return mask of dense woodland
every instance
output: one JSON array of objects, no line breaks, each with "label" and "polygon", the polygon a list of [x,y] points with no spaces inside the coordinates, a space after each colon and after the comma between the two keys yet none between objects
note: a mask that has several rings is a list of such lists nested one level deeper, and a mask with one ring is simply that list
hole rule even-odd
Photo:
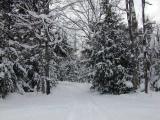
[{"label": "dense woodland", "polygon": [[57,0],[0,0],[0,97],[4,98],[11,93],[16,92],[20,94],[24,94],[27,92],[40,92],[49,95],[53,87],[57,87],[58,81],[87,82],[92,83],[92,87],[89,89],[97,91],[102,94],[114,94],[116,95],[129,93],[139,91],[147,93],[151,90],[154,91],[160,91],[160,26],[155,21],[151,21],[145,12],[146,5],[152,5],[152,3],[142,0],[142,23],[138,23],[133,0],[125,0],[125,4],[121,6],[121,0],[68,0],[63,1]]}]

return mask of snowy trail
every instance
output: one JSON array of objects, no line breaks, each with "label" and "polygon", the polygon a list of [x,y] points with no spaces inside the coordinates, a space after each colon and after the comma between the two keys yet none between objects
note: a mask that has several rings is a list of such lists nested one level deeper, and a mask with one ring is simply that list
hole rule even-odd
[{"label": "snowy trail", "polygon": [[52,94],[48,96],[37,93],[31,93],[24,95],[20,95],[14,94],[8,97],[7,100],[0,100],[0,120],[160,120],[160,93],[151,93],[147,95],[140,93],[135,93],[135,94],[115,96],[111,95],[100,95],[97,93],[93,93],[89,91],[90,84],[81,83],[60,82],[57,87],[53,89]]}]

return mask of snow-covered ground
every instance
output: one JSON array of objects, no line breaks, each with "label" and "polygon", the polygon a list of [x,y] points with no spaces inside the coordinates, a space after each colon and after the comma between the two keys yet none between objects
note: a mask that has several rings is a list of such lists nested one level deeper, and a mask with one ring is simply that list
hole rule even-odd
[{"label": "snow-covered ground", "polygon": [[24,95],[19,95],[15,94],[11,95],[5,100],[0,99],[0,120],[160,120],[160,93],[151,93],[147,95],[143,93],[137,93],[126,95],[121,95],[117,96],[111,95],[99,95],[98,93],[94,93],[89,90],[90,85],[85,83],[81,84],[80,83],[60,82],[57,87],[53,89],[52,94],[48,96],[37,93],[31,93]]}]

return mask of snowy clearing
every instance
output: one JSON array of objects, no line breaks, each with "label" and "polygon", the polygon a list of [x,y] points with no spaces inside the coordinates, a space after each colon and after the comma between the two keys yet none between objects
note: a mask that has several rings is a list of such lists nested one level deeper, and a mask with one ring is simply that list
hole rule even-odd
[{"label": "snowy clearing", "polygon": [[78,83],[60,82],[57,87],[53,89],[52,94],[48,96],[37,93],[30,93],[25,95],[21,95],[13,94],[11,95],[5,100],[0,99],[0,119],[3,120],[160,120],[160,93],[151,93],[147,95],[143,93],[139,93],[124,95],[117,96],[111,95],[100,95],[97,93],[93,93],[89,91],[90,84],[82,83],[83,84]]}]

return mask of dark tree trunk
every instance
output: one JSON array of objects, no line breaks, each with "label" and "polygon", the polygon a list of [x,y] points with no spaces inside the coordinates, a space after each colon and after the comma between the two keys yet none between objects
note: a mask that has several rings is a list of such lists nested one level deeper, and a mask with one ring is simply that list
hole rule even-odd
[{"label": "dark tree trunk", "polygon": [[145,14],[145,0],[142,0],[142,13],[143,27],[143,40],[144,54],[144,72],[145,86],[145,93],[148,93],[148,81],[149,83],[148,74],[148,68],[147,53],[147,46],[146,31],[146,27],[145,23],[146,25]]},{"label": "dark tree trunk", "polygon": [[50,61],[49,56],[49,50],[48,41],[46,41],[45,46],[45,52],[46,56],[45,54],[46,64],[45,69],[46,83],[46,93],[47,95],[50,94],[50,87],[49,74],[49,65]]},{"label": "dark tree trunk", "polygon": [[[45,43],[45,54],[46,64],[45,69],[46,83],[46,93],[47,95],[50,94],[50,88],[49,73],[49,66],[50,62],[49,49],[49,43],[50,39],[48,31],[48,26],[44,26],[47,28],[45,28],[47,39],[47,41]],[[45,4],[44,8],[45,6],[45,10],[44,11],[47,16],[49,13],[49,5],[48,0],[46,0]]]}]

